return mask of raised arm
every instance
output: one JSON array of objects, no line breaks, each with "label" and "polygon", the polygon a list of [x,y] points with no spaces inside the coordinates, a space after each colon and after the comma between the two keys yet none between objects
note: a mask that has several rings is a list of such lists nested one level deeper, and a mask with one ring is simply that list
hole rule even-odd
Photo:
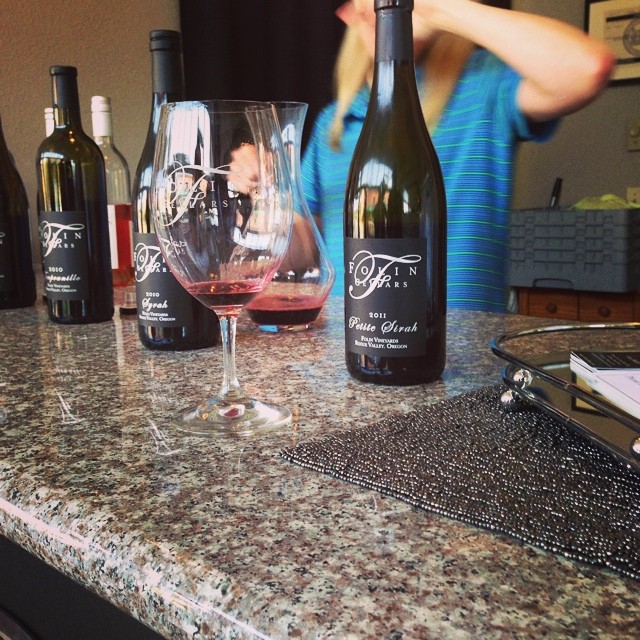
[{"label": "raised arm", "polygon": [[606,86],[613,68],[614,60],[612,53],[604,43],[590,37],[579,29],[561,21],[537,15],[491,7],[469,0],[415,0],[414,23],[417,31],[441,30],[460,35],[491,51],[521,75],[523,79],[518,91],[519,108],[533,121],[543,121],[576,111],[594,99]]}]

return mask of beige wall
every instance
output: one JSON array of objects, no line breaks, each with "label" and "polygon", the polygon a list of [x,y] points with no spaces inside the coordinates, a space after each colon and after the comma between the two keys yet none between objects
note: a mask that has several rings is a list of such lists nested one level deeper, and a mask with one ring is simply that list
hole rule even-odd
[{"label": "beige wall", "polygon": [[86,132],[91,135],[90,99],[92,95],[109,95],[112,100],[115,144],[127,159],[132,175],[135,171],[147,131],[151,102],[150,56],[148,48],[148,31],[159,28],[179,29],[179,0],[0,0],[0,113],[6,138],[28,192],[34,225],[36,198],[35,155],[44,135],[43,109],[51,104],[51,81],[47,70],[52,64],[77,66],[83,125]]},{"label": "beige wall", "polygon": [[[626,129],[629,121],[640,116],[640,82],[625,85],[613,84],[596,101],[579,112],[565,118],[553,139],[545,144],[526,143],[521,147],[518,158],[513,206],[517,209],[546,206],[556,177],[562,177],[564,182],[561,202],[562,206],[570,206],[585,196],[599,196],[611,192],[625,199],[627,187],[640,187],[640,151],[630,152],[626,151]],[[550,16],[583,28],[585,0],[513,0],[513,8],[520,10]]]}]

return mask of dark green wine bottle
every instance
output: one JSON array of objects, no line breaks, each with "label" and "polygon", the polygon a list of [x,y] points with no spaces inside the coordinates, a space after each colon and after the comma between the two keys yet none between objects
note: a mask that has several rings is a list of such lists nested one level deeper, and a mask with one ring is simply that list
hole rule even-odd
[{"label": "dark green wine bottle", "polygon": [[103,157],[98,146],[82,129],[77,82],[77,68],[67,66],[54,66],[49,69],[52,79],[55,128],[53,133],[43,141],[38,150],[36,164],[38,185],[39,229],[49,318],[54,322],[68,324],[102,322],[112,318],[114,310],[109,238],[105,170]]},{"label": "dark green wine bottle", "polygon": [[349,373],[357,380],[389,385],[419,384],[437,379],[444,369],[446,348],[446,201],[440,165],[424,121],[417,89],[413,55],[412,0],[375,0],[376,22],[376,43],[373,83],[365,122],[352,159],[345,195],[345,310],[346,362]]},{"label": "dark green wine bottle", "polygon": [[133,181],[132,192],[132,215],[139,340],[145,347],[155,350],[187,350],[208,347],[216,344],[219,334],[219,324],[216,314],[201,303],[184,289],[173,275],[161,254],[155,230],[151,208],[151,189],[153,157],[162,104],[184,100],[184,78],[181,33],[170,30],[152,30],[149,36],[152,65],[152,108],[146,140]]},{"label": "dark green wine bottle", "polygon": [[0,309],[23,307],[34,305],[36,296],[35,279],[32,262],[31,242],[28,201],[24,185],[8,149],[0,120]]}]

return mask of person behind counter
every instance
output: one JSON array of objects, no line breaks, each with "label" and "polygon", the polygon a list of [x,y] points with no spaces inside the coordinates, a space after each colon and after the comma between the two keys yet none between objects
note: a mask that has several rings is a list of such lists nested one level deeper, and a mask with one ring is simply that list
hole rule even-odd
[{"label": "person behind counter", "polygon": [[[519,141],[546,141],[553,135],[559,118],[586,106],[605,88],[615,61],[606,45],[567,23],[541,16],[492,7],[473,0],[416,0],[413,15],[416,68],[424,115],[442,166],[448,203],[448,307],[504,312],[506,297],[506,264],[508,245],[508,214],[511,198],[514,157]],[[305,195],[311,212],[319,219],[331,258],[338,272],[332,294],[342,296],[344,284],[343,247],[343,209],[346,180],[351,158],[365,118],[372,76],[375,35],[373,0],[351,0],[337,10],[347,27],[335,66],[336,99],[317,116],[303,157],[302,172]]]}]

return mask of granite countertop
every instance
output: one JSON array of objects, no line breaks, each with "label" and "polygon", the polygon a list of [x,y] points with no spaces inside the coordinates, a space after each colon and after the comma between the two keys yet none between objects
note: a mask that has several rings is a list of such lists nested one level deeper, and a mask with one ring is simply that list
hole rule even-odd
[{"label": "granite countertop", "polygon": [[182,353],[149,352],[138,342],[136,317],[116,315],[113,321],[96,325],[59,326],[48,321],[44,307],[0,312],[0,533],[168,638],[443,638],[636,637],[640,595],[637,583],[605,570],[567,560],[510,538],[411,507],[402,502],[291,464],[277,455],[284,448],[327,433],[361,425],[500,381],[501,363],[489,351],[491,337],[543,322],[520,316],[454,311],[448,313],[448,365],[441,381],[421,387],[385,388],[352,381],[343,365],[342,301],[331,298],[314,330],[297,334],[265,334],[241,320],[237,348],[239,378],[249,393],[291,406],[295,422],[276,434],[231,442],[179,436],[170,423],[174,413],[221,383],[221,347]]}]

